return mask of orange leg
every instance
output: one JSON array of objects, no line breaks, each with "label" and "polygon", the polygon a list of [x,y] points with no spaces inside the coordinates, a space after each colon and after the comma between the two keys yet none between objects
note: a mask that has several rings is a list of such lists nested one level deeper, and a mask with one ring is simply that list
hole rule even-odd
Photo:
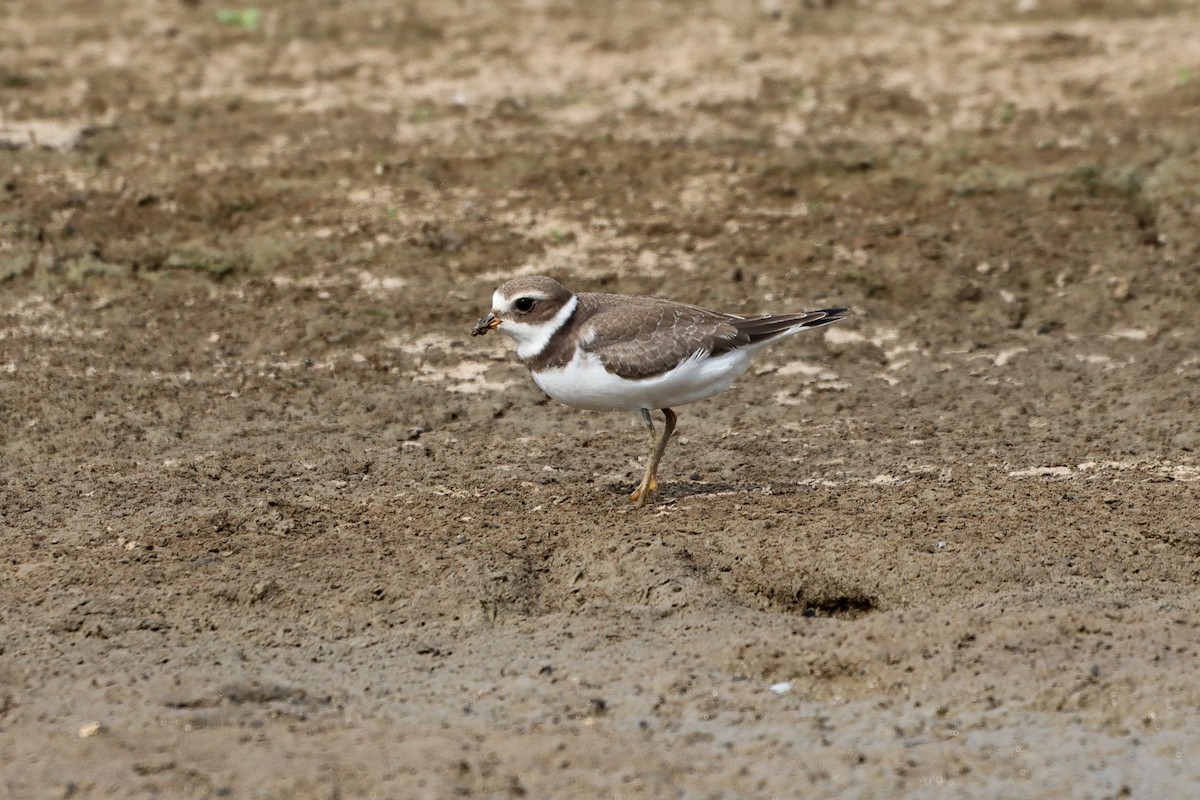
[{"label": "orange leg", "polygon": [[657,489],[657,481],[656,477],[657,469],[676,424],[677,416],[671,409],[664,407],[663,412],[665,421],[663,434],[660,439],[656,434],[653,422],[648,409],[641,409],[641,415],[650,434],[652,442],[645,473],[640,485],[630,496],[631,501],[642,507],[646,505],[650,494]]}]

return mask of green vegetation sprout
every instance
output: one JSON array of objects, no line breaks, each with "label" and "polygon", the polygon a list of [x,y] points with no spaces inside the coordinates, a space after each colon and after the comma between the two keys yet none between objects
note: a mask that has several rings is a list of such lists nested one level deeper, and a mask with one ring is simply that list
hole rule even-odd
[{"label": "green vegetation sprout", "polygon": [[262,11],[257,7],[247,7],[239,9],[217,9],[216,18],[220,23],[250,31],[257,30],[261,21]]}]

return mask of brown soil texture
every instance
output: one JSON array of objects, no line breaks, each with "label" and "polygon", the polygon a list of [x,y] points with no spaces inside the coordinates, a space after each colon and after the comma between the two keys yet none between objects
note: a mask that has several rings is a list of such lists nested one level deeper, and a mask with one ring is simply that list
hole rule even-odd
[{"label": "brown soil texture", "polygon": [[[6,0],[0,15],[0,789],[4,798],[883,797],[1027,798],[1192,797],[1200,795],[1200,428],[1200,136],[1200,4],[1130,0],[639,2],[270,2],[255,10],[203,0]],[[730,392],[683,409],[654,504],[639,511],[627,499],[644,466],[645,435],[631,416],[574,411],[542,397],[503,336],[469,337],[498,283],[515,274],[551,274],[576,290],[652,294],[743,314],[848,305],[853,319],[768,349]]]}]

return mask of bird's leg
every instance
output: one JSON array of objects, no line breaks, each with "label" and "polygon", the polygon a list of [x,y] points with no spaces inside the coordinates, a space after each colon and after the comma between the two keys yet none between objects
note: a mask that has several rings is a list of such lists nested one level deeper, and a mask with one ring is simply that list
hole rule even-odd
[{"label": "bird's leg", "polygon": [[638,410],[650,436],[651,444],[647,459],[647,470],[640,485],[630,496],[631,501],[636,503],[641,499],[641,505],[645,505],[645,499],[654,488],[651,484],[652,480],[650,465],[653,460],[653,455],[658,443],[658,438],[650,411],[644,408]]},{"label": "bird's leg", "polygon": [[656,437],[652,419],[648,410],[642,408],[641,415],[651,435],[652,443],[645,474],[639,487],[631,495],[631,501],[637,503],[640,508],[645,506],[651,493],[655,491],[657,487],[656,475],[658,466],[665,451],[668,442],[674,430],[677,419],[677,415],[670,408],[664,408],[664,430],[661,438]]}]

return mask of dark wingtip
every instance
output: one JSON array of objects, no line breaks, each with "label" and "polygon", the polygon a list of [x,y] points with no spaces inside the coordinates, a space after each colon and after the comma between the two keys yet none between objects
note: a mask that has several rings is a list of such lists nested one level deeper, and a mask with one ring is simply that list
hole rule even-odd
[{"label": "dark wingtip", "polygon": [[823,315],[806,323],[801,327],[808,328],[813,328],[825,326],[841,320],[853,315],[847,308],[831,308],[827,309],[820,309],[810,313],[819,314]]}]

